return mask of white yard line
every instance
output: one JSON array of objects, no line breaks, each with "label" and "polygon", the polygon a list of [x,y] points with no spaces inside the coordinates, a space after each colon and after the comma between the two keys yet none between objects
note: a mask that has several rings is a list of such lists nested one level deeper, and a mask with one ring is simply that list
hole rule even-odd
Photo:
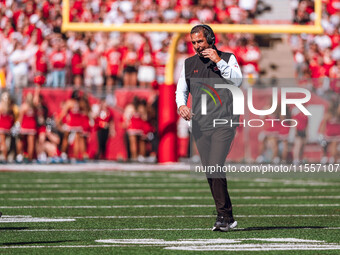
[{"label": "white yard line", "polygon": [[[40,194],[44,193],[49,194],[56,194],[54,193],[62,194],[67,193],[67,194],[71,193],[75,194],[76,193],[134,193],[139,192],[137,193],[144,192],[146,193],[151,192],[180,192],[184,193],[205,192],[209,192],[208,187],[200,189],[134,189],[128,190],[119,188],[115,189],[114,188],[110,189],[102,190],[104,189],[98,190],[91,190],[87,189],[81,190],[77,189],[59,190],[4,190],[0,190],[0,194]],[[277,193],[285,193],[308,192],[339,192],[340,188],[338,189],[307,189],[303,188],[299,189],[265,189],[267,188],[259,189],[246,188],[242,189],[232,189],[231,187],[230,192],[237,192],[252,193],[256,192]]]},{"label": "white yard line", "polygon": [[75,194],[82,193],[86,194],[91,193],[89,194],[102,193],[139,193],[143,192],[147,193],[160,192],[181,192],[185,193],[204,192],[209,192],[208,187],[205,189],[129,189],[131,190],[122,189],[116,188],[118,189],[96,190],[91,190],[87,189],[81,190],[72,189],[66,190],[16,190],[4,190],[0,191],[0,194],[71,194],[69,193]]},{"label": "white yard line", "polygon": [[[59,245],[51,246],[50,245],[44,246],[29,246],[21,245],[23,246],[18,245],[20,246],[0,246],[0,249],[30,249],[49,248],[101,248],[120,247],[126,247],[127,245]],[[128,245],[129,246],[129,247],[132,245]]]},{"label": "white yard line", "polygon": [[[170,250],[178,250],[205,251],[216,250],[223,251],[227,250],[238,251],[247,250],[251,251],[278,250],[340,250],[340,245],[335,243],[327,243],[324,241],[289,238],[246,238],[234,239],[220,238],[218,239],[181,239],[174,241],[168,241],[161,239],[111,239],[97,240],[95,242],[115,244],[131,244],[135,245],[137,244],[161,246],[166,246],[165,249]],[[259,241],[265,243],[241,243],[244,241]]]},{"label": "white yard line", "polygon": [[[81,205],[79,206],[0,206],[1,209],[101,209],[124,208],[169,208],[173,207],[178,208],[206,208],[215,207],[212,205],[113,205],[103,206]],[[339,207],[340,204],[237,204],[233,207]]]},{"label": "white yard line", "polygon": [[[141,219],[164,218],[214,218],[216,215],[151,215],[135,216],[137,215],[131,216],[125,216],[117,215],[115,216],[73,216],[67,217],[34,218],[37,219],[58,219],[62,220],[65,219],[69,220],[80,219],[131,219],[131,217]],[[324,214],[314,215],[316,214],[308,215],[300,215],[297,214],[293,215],[235,215],[235,218],[274,218],[295,217],[299,218],[320,217],[340,217],[340,214]],[[27,215],[3,215],[0,219],[0,223],[3,218],[6,222],[13,218],[18,219],[27,219],[28,221],[34,217]]]},{"label": "white yard line", "polygon": [[321,244],[319,245],[301,244],[247,244],[239,245],[217,245],[199,246],[183,246],[165,247],[164,249],[168,250],[187,251],[292,251],[292,250],[296,251],[313,250],[313,251],[320,250],[340,250],[340,245],[333,245]]},{"label": "white yard line", "polygon": [[183,200],[187,199],[194,200],[201,200],[206,199],[211,200],[212,198],[211,196],[193,197],[176,196],[173,196],[169,197],[58,197],[60,198],[53,197],[47,198],[49,197],[39,198],[0,198],[1,201],[50,201],[61,200],[61,201],[65,200],[76,201],[81,200],[79,201],[86,200],[92,200],[96,201],[97,200],[101,201],[122,200]]},{"label": "white yard line", "polygon": [[[319,244],[315,245],[309,244],[274,244],[249,244],[217,245],[211,245],[185,246],[181,246],[165,247],[164,249],[170,250],[205,251],[275,251],[298,250],[340,250],[340,245],[330,244]],[[66,245],[30,246],[0,246],[0,249],[29,249],[52,248],[99,248],[122,247],[130,247],[141,246],[139,245],[133,245],[128,245]],[[154,246],[152,245],[142,245],[145,246]]]},{"label": "white yard line", "polygon": [[[206,182],[198,183],[192,183],[188,180],[187,182],[181,182],[179,183],[174,181],[174,183],[169,182],[159,183],[123,183],[114,181],[110,182],[109,181],[103,182],[105,181],[93,182],[85,182],[51,183],[34,183],[36,182],[28,183],[10,183],[0,184],[0,188],[13,188],[11,189],[18,188],[67,188],[71,186],[74,188],[117,188],[121,188],[134,187],[132,188],[159,187],[163,188],[170,187],[181,187],[185,188],[189,186],[191,187],[202,186],[207,186]],[[269,188],[275,188],[276,186],[261,185],[257,184],[252,186],[250,182],[249,185],[245,185],[245,189],[251,188],[249,189],[259,188],[259,186]],[[320,186],[324,186],[336,188],[339,187],[339,183],[325,183],[325,185],[318,185]],[[150,182],[150,180],[147,181]]]},{"label": "white yard line", "polygon": [[[149,216],[79,216],[73,217],[71,218],[80,219],[131,219],[131,217],[136,218],[144,219],[145,218],[213,218],[216,216],[214,215],[151,215]],[[235,218],[271,218],[292,217],[299,217],[303,218],[308,217],[340,217],[340,214],[336,215],[332,214],[326,214],[322,215],[235,215]]]},{"label": "white yard line", "polygon": [[193,187],[197,187],[206,186],[206,183],[192,183],[188,182],[186,183],[152,183],[138,184],[128,183],[130,184],[113,183],[87,184],[89,183],[81,184],[75,184],[71,183],[69,184],[2,184],[1,183],[0,188],[12,188],[10,189],[19,188],[71,188],[69,187],[76,188],[145,188],[156,187],[161,188],[174,187],[178,187],[187,188],[188,186]]},{"label": "white yard line", "polygon": [[[245,241],[253,241],[274,242],[278,242],[278,246],[285,243],[292,243],[296,244],[300,243],[307,244],[307,243],[312,245],[317,244],[324,244],[325,241],[303,239],[291,238],[243,238],[231,239],[227,238],[205,239],[180,239],[173,241],[169,241],[162,239],[154,239],[102,239],[95,241],[100,243],[121,244],[151,244],[163,246],[174,245],[179,245],[177,246],[186,245],[220,245],[239,244]],[[336,245],[333,242],[332,245]],[[258,244],[253,244],[256,245]]]},{"label": "white yard line", "polygon": [[180,178],[175,178],[163,177],[159,178],[156,176],[152,177],[130,177],[128,176],[124,178],[120,177],[105,178],[101,177],[93,178],[95,177],[81,178],[68,177],[65,172],[65,179],[59,178],[54,178],[50,179],[46,178],[28,179],[9,179],[4,182],[1,182],[1,184],[19,185],[32,184],[30,185],[39,184],[46,184],[44,185],[53,184],[72,184],[76,183],[81,184],[96,184],[100,183],[101,184],[105,183],[110,184],[129,184],[133,183],[140,184],[145,184],[146,179],[148,181],[147,184],[164,184],[171,183],[175,184],[188,183],[192,183],[193,179],[197,183],[206,183],[206,180],[202,179],[184,178],[178,177]]},{"label": "white yard line", "polygon": [[298,180],[292,179],[286,179],[280,178],[282,179],[264,178],[257,178],[253,180],[255,182],[271,184],[274,183],[282,183],[286,185],[296,184],[297,185],[325,185],[327,184],[332,185],[339,184],[339,182],[326,182],[314,180],[310,180],[296,179]]},{"label": "white yard line", "polygon": [[0,219],[0,223],[31,223],[50,222],[71,222],[76,221],[76,219],[64,218],[45,218],[31,217],[33,218],[27,217],[1,217]]},{"label": "white yard line", "polygon": [[166,229],[152,228],[121,228],[119,229],[30,229],[16,230],[12,230],[10,231],[21,232],[50,232],[48,231],[57,232],[75,232],[79,231],[84,232],[92,232],[115,231],[164,231],[204,231],[211,230],[211,228],[170,228]]},{"label": "white yard line", "polygon": [[[116,228],[114,229],[19,229],[9,230],[12,232],[75,232],[79,231],[80,232],[102,232],[109,231],[107,232],[120,231],[211,231],[211,228]],[[318,230],[340,230],[340,227],[321,227],[323,228],[318,228]],[[245,230],[248,228],[237,228],[234,230]],[[315,229],[313,228],[306,227],[302,229]]]},{"label": "white yard line", "polygon": [[[157,176],[157,173],[153,173],[149,176],[135,176],[129,175],[125,172],[121,175],[114,175],[109,177],[111,178],[106,178],[102,176],[95,177],[91,176],[87,178],[76,178],[72,177],[63,179],[61,178],[50,178],[20,179],[9,179],[4,182],[0,182],[0,186],[3,185],[7,185],[11,184],[15,185],[32,184],[58,184],[63,185],[71,183],[88,184],[95,184],[102,183],[123,185],[122,180],[125,182],[130,178],[134,183],[142,185],[147,184],[153,185],[173,184],[192,183],[193,180],[199,183],[206,184],[206,179],[202,178],[197,178],[191,175],[183,175],[177,174],[166,176]],[[315,182],[306,180],[306,181],[301,180],[299,181],[292,181],[281,179],[270,179],[264,182],[251,179],[246,179],[230,178],[230,181],[244,183],[248,186],[276,187],[278,183],[282,183],[282,185],[296,185],[300,187],[304,185],[309,186],[338,186],[340,182]],[[150,182],[156,182],[154,183],[143,183],[144,179]],[[63,174],[67,175],[67,171]]]},{"label": "white yard line", "polygon": [[[210,196],[168,196],[170,197],[164,196],[159,196],[155,197],[152,196],[148,197],[49,197],[27,198],[0,198],[0,201],[44,201],[67,200],[74,201],[81,200],[92,200],[96,201],[97,200],[101,201],[102,200],[106,201],[117,200],[203,200],[205,199],[210,200],[213,198]],[[247,200],[280,199],[292,200],[299,199],[340,199],[340,196],[283,196],[232,196],[233,199]]]},{"label": "white yard line", "polygon": [[[79,216],[61,217],[39,218],[34,218],[30,215],[1,215],[0,222],[4,221],[8,222],[13,219],[20,219],[27,220],[27,222],[32,222],[32,219],[48,219],[65,220],[67,221],[77,219],[131,219],[131,217],[138,219],[143,219],[166,218],[214,218],[216,215],[144,215],[124,216],[120,215],[104,216]],[[291,217],[304,218],[331,217],[340,217],[340,214],[295,214],[269,215],[265,215],[235,215],[236,218],[287,218]]]}]

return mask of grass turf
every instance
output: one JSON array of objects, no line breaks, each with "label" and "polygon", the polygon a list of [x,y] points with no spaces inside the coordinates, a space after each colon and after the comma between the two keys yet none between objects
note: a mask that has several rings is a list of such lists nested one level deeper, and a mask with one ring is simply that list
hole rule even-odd
[{"label": "grass turf", "polygon": [[[75,221],[69,222],[22,222],[4,223],[0,221],[0,254],[7,254],[118,254],[196,254],[198,251],[177,251],[163,249],[173,245],[135,244],[131,243],[123,244],[97,243],[98,239],[162,239],[166,241],[175,241],[181,239],[242,239],[242,244],[266,245],[270,241],[250,239],[291,238],[317,240],[326,244],[331,243],[339,245],[340,223],[340,182],[336,179],[312,180],[254,179],[245,179],[231,178],[228,183],[234,209],[234,214],[239,223],[238,229],[227,233],[209,231],[215,220],[214,208],[208,185],[204,179],[193,178],[188,172],[114,172],[54,173],[0,172],[0,209],[3,213],[3,219],[17,215],[58,219],[74,217]],[[294,245],[293,241],[280,242],[286,246],[285,250],[251,251],[239,251],[239,254],[339,254],[340,250],[290,250],[288,245]],[[201,251],[201,254],[221,253],[219,251]],[[135,216],[157,216],[143,218]],[[185,207],[189,205],[199,205],[196,207]],[[132,216],[123,219],[118,216]],[[259,217],[264,215],[272,215],[269,217]],[[302,215],[315,215],[310,217]],[[138,205],[143,207],[132,207]]]}]

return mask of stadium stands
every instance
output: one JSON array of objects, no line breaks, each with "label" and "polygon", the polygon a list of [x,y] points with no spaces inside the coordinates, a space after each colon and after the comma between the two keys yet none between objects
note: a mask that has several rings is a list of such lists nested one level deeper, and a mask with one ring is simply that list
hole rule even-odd
[{"label": "stadium stands", "polygon": [[[62,18],[62,0],[40,1],[36,0],[18,1],[10,1],[0,0],[0,92],[8,91],[19,105],[28,98],[20,96],[22,89],[33,86],[60,88],[74,88],[88,91],[84,95],[101,97],[105,96],[108,103],[115,106],[113,111],[116,133],[121,138],[115,141],[117,146],[123,147],[127,145],[128,149],[123,151],[115,149],[113,144],[106,152],[110,159],[126,159],[131,153],[129,147],[139,147],[137,151],[133,149],[133,160],[139,157],[142,162],[147,155],[151,155],[153,159],[157,145],[157,122],[154,111],[157,100],[157,85],[164,82],[165,65],[167,60],[170,37],[169,33],[107,33],[99,32],[93,33],[61,32]],[[149,0],[133,1],[108,0],[88,1],[72,0],[70,4],[70,21],[74,22],[103,23],[109,25],[128,23],[230,23],[245,24],[257,22],[258,15],[271,8],[262,1],[227,0],[223,1],[191,0]],[[323,4],[323,24],[326,33],[322,35],[292,35],[289,40],[292,48],[296,69],[296,78],[301,86],[306,86],[328,100],[327,91],[340,93],[339,76],[340,55],[339,36],[339,2],[335,0],[325,0]],[[250,34],[217,34],[217,47],[224,51],[235,52],[242,69],[245,78],[259,78],[262,70],[259,65],[261,51],[254,36]],[[291,5],[295,8],[293,22],[297,24],[313,24],[313,0],[293,0]],[[177,48],[178,54],[177,71],[182,64],[184,59],[194,53],[188,36],[181,39]],[[95,153],[89,153],[84,144],[92,139],[82,136],[87,128],[83,127],[80,145],[82,153],[76,148],[79,160],[88,156],[95,157]],[[44,100],[48,102],[49,113],[58,113],[47,117],[58,119],[58,114],[63,108],[60,102]],[[11,110],[1,108],[1,114],[11,115],[17,120],[19,111],[17,106],[10,105]],[[87,122],[95,128],[94,121],[98,116],[83,106]],[[134,96],[139,96],[139,103],[147,98],[147,115],[141,103],[135,105],[131,104]],[[139,131],[145,129],[143,135],[138,135],[138,146],[135,138],[130,131],[136,129],[137,124]],[[142,143],[148,140],[145,133],[153,133],[155,139],[148,141],[148,145]],[[37,158],[39,152],[34,152],[29,158]],[[70,96],[64,94],[61,101],[68,100]],[[67,154],[66,149],[62,149],[59,141],[59,150]],[[181,155],[185,155],[186,149],[180,148]],[[61,120],[60,124],[65,124],[68,120]],[[99,105],[97,98],[95,108]],[[49,95],[41,90],[44,96]],[[7,153],[8,148],[1,151]],[[235,160],[243,160],[238,156]],[[145,152],[145,145],[149,153]],[[4,148],[6,143],[1,143]]]},{"label": "stadium stands", "polygon": [[[15,87],[25,87],[34,83],[34,78],[44,76],[46,81],[42,83],[47,86],[60,87],[71,84],[101,87],[105,85],[110,88],[114,85],[134,86],[138,84],[145,84],[145,78],[141,74],[137,75],[139,69],[146,70],[145,66],[153,66],[155,70],[147,69],[151,76],[147,80],[148,85],[155,80],[161,84],[164,80],[164,68],[167,57],[167,47],[170,39],[168,33],[148,33],[140,35],[135,33],[122,34],[116,33],[61,33],[62,9],[61,0],[47,1],[29,1],[1,1],[1,13],[0,36],[2,43],[0,49],[1,61],[0,65],[2,78],[1,88],[7,87],[13,91]],[[70,2],[70,22],[102,22],[106,24],[114,24],[134,22],[139,23],[153,23],[157,22],[166,23],[250,23],[256,15],[256,1],[249,2],[233,0],[229,1],[136,1],[96,1],[92,2],[75,0]],[[246,47],[245,43],[249,42],[249,46],[255,42],[245,36],[229,37],[230,43],[236,47]],[[178,47],[188,54],[194,54],[187,37]],[[252,62],[259,60],[254,58]]]}]

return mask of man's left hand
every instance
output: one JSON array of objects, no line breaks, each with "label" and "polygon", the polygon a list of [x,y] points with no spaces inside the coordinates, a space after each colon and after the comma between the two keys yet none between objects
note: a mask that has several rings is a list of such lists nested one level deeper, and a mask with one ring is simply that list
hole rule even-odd
[{"label": "man's left hand", "polygon": [[202,56],[203,54],[204,58],[208,58],[215,63],[219,62],[221,59],[217,53],[215,49],[211,48],[208,48],[202,51]]}]

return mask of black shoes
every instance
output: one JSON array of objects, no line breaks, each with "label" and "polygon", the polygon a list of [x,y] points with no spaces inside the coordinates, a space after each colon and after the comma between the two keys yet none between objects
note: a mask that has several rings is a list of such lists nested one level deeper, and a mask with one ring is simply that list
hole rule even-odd
[{"label": "black shoes", "polygon": [[212,231],[217,231],[226,232],[230,230],[231,229],[235,228],[237,225],[237,221],[234,220],[223,216],[217,216],[216,221],[213,228],[212,227]]}]

